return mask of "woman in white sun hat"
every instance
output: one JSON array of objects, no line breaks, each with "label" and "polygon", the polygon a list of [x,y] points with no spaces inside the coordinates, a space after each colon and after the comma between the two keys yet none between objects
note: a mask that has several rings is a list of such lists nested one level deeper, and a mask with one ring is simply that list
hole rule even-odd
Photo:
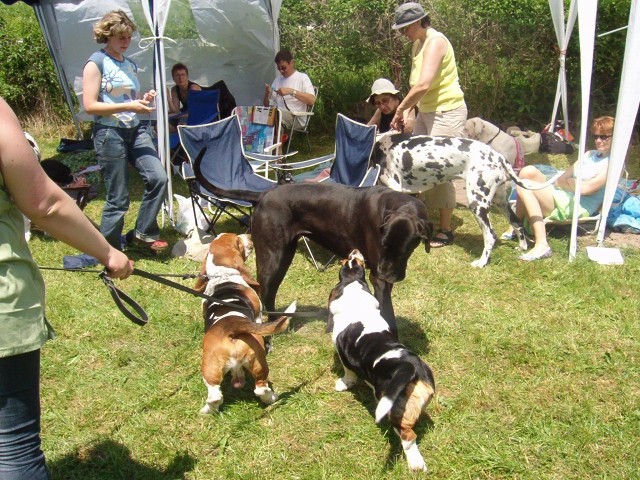
[{"label": "woman in white sun hat", "polygon": [[[371,88],[371,95],[367,98],[367,102],[375,106],[376,110],[374,114],[369,121],[367,125],[377,125],[379,133],[385,133],[391,129],[391,122],[395,115],[396,110],[402,100],[399,91],[390,80],[383,78],[376,79]],[[415,116],[415,109],[411,109],[404,112],[403,119],[403,129],[404,133],[412,133]]]},{"label": "woman in white sun hat", "polygon": [[[409,81],[411,88],[396,110],[391,127],[399,130],[403,129],[403,113],[417,105],[418,110],[413,131],[413,135],[462,136],[467,116],[467,109],[462,90],[459,85],[457,68],[453,48],[445,36],[431,27],[429,15],[418,2],[408,2],[399,6],[395,13],[395,22],[391,27],[412,42],[412,66]],[[451,181],[437,186],[424,193],[425,203],[431,208],[439,208],[439,228],[431,242],[431,247],[440,247],[450,245],[453,241],[451,218],[456,204],[455,189]]]}]

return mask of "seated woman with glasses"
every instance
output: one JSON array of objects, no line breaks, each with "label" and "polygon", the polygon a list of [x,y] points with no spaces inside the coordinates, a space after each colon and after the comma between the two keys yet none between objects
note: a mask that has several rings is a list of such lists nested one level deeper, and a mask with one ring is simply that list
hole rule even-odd
[{"label": "seated woman with glasses", "polygon": [[[552,215],[562,218],[570,218],[573,214],[573,201],[577,181],[576,174],[578,163],[577,161],[561,175],[552,186],[539,190],[528,190],[518,186],[515,213],[522,221],[525,217],[529,220],[536,244],[530,251],[520,256],[520,260],[531,261],[550,257],[552,252],[547,240],[544,218]],[[604,116],[594,119],[590,130],[594,137],[596,149],[586,152],[579,170],[582,179],[580,193],[580,217],[591,216],[598,212],[603,202],[614,123],[614,117]],[[534,166],[526,166],[520,171],[519,178],[543,183],[547,180],[546,176]],[[509,232],[505,232],[503,238],[509,237]]]},{"label": "seated woman with glasses", "polygon": [[[374,114],[367,125],[377,125],[379,133],[384,133],[390,130],[391,122],[402,99],[398,91],[395,87],[392,82],[384,78],[380,78],[375,80],[371,88],[371,95],[367,98],[367,102],[375,106],[376,110]],[[405,110],[403,132],[406,133],[412,133],[415,116],[415,109]]]}]

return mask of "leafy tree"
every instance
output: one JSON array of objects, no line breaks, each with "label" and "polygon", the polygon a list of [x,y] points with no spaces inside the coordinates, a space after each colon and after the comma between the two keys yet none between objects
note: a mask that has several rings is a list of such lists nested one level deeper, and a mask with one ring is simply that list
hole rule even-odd
[{"label": "leafy tree", "polygon": [[0,93],[16,110],[18,114],[31,114],[38,111],[48,111],[53,110],[61,113],[66,111],[66,107],[56,73],[38,23],[32,8],[21,2],[10,7],[4,5],[0,6]]},{"label": "leafy tree", "polygon": [[[462,85],[471,116],[480,116],[495,123],[512,122],[539,129],[549,120],[555,96],[559,54],[547,0],[421,0],[431,18],[433,27],[446,35],[454,46]],[[410,69],[410,45],[391,28],[395,7],[403,1],[387,0],[283,0],[279,22],[282,47],[293,51],[299,69],[306,72],[321,90],[312,128],[333,132],[336,112],[342,112],[353,118],[365,120],[372,114],[371,107],[365,103],[372,81],[379,77],[388,77],[405,93],[408,89],[408,76]],[[50,109],[66,113],[66,107],[50,57],[32,9],[22,2],[10,7],[0,6],[0,92],[21,114]],[[594,115],[615,113],[626,34],[622,31],[596,38],[591,100]],[[567,72],[571,118],[578,118],[580,111],[580,76],[578,30],[577,24],[567,54]],[[596,31],[601,33],[625,26],[629,17],[630,0],[609,0],[599,3]],[[173,37],[190,38],[195,30],[193,16],[187,0],[174,0],[171,19],[167,27]],[[133,13],[142,29],[141,11]]]},{"label": "leafy tree", "polygon": [[[462,85],[470,114],[480,116],[495,123],[512,122],[539,129],[549,121],[555,95],[559,61],[559,51],[547,0],[477,0],[473,2],[444,0],[424,0],[423,4],[430,15],[433,27],[447,35],[454,47]],[[333,127],[336,112],[342,112],[355,118],[365,119],[372,113],[364,103],[373,79],[383,76],[389,78],[405,93],[408,89],[410,46],[391,29],[394,11],[399,2],[388,0],[284,0],[280,16],[281,46],[293,50],[299,68],[309,74],[313,82],[320,87],[318,114],[320,121],[314,121],[313,126],[328,129]],[[625,41],[624,33],[596,39],[596,44],[591,103],[594,112],[614,113]],[[570,96],[570,117],[575,118],[580,112],[580,77],[578,36],[576,27],[568,50],[567,73]],[[613,0],[599,3],[597,31],[602,32],[626,25],[629,13],[630,0]]]}]

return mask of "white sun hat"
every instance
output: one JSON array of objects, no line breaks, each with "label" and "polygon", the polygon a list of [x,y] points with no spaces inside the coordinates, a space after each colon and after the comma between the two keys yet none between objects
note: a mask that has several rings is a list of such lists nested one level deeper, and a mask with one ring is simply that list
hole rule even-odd
[{"label": "white sun hat", "polygon": [[390,80],[384,78],[380,78],[375,80],[371,88],[371,93],[367,100],[368,103],[373,103],[375,95],[385,94],[398,95],[400,91],[396,89],[394,85]]}]

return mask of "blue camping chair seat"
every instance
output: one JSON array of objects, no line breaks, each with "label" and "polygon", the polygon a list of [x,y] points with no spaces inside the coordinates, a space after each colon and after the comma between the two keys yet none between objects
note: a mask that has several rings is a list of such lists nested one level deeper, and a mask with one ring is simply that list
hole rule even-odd
[{"label": "blue camping chair seat", "polygon": [[[377,127],[373,125],[366,125],[350,119],[342,114],[338,114],[336,122],[335,147],[334,153],[304,161],[271,166],[284,174],[288,173],[293,182],[310,181],[319,176],[324,169],[330,168],[330,175],[317,179],[321,182],[327,181],[355,187],[362,187],[376,185],[379,174],[379,166],[371,165],[371,158],[376,139]],[[292,173],[301,170],[307,170],[299,174]]]},{"label": "blue camping chair seat", "polygon": [[[248,201],[226,198],[211,191],[213,189],[263,192],[275,187],[278,183],[255,173],[243,150],[240,122],[235,114],[222,120],[202,125],[178,127],[180,142],[189,160],[183,164],[183,176],[189,185],[194,211],[197,206],[205,216],[209,225],[209,231],[215,232],[215,225],[224,212],[244,226],[248,227],[248,220],[252,210],[252,203]],[[208,208],[203,208],[201,199],[207,204]]]}]

